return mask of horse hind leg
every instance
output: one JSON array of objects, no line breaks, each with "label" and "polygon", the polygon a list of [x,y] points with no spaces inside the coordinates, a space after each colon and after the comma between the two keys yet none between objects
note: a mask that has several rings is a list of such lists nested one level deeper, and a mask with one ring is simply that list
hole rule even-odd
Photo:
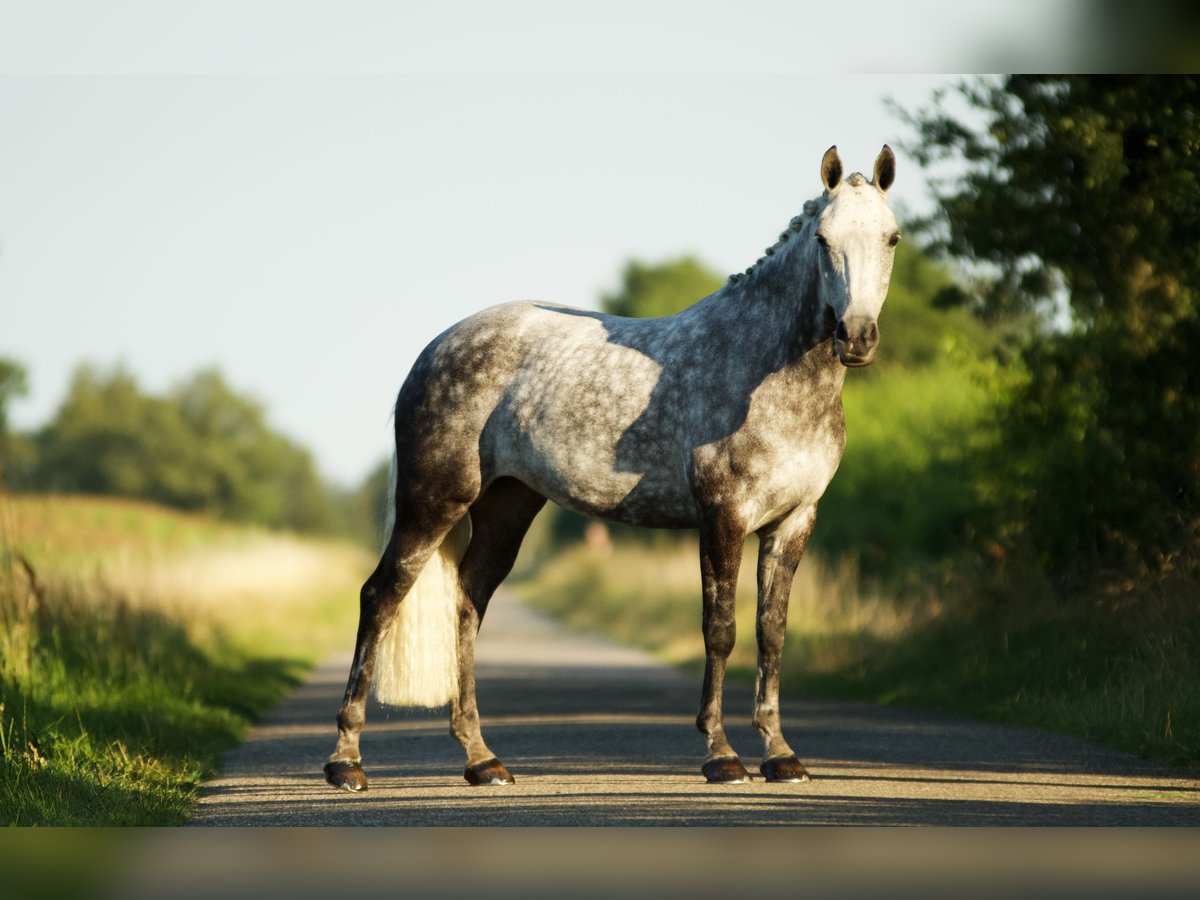
[{"label": "horse hind leg", "polygon": [[365,721],[366,700],[375,671],[381,640],[395,619],[399,607],[427,566],[438,564],[439,549],[454,527],[465,515],[465,506],[454,510],[447,510],[437,526],[418,523],[409,516],[398,516],[390,538],[378,565],[361,589],[359,622],[353,659],[345,693],[337,718],[338,740],[324,767],[326,779],[332,786],[352,791],[367,790],[368,782],[361,764],[359,740]]},{"label": "horse hind leg", "polygon": [[458,625],[458,697],[451,702],[450,730],[466,752],[465,780],[474,785],[514,783],[513,777],[487,746],[482,736],[476,697],[474,662],[475,639],[492,594],[511,570],[526,532],[546,499],[515,479],[505,478],[493,483],[471,509],[473,528],[472,540],[459,568],[461,588]]}]

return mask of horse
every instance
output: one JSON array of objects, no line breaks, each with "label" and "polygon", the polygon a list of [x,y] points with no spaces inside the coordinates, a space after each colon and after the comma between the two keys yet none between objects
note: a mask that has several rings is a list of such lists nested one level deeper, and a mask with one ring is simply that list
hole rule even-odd
[{"label": "horse", "polygon": [[835,145],[820,160],[821,196],[808,202],[759,261],[683,311],[662,318],[632,319],[540,302],[509,303],[484,309],[440,333],[419,355],[397,396],[388,537],[378,565],[361,589],[359,624],[347,687],[337,716],[338,742],[323,768],[329,785],[352,791],[368,789],[359,749],[369,686],[383,704],[434,707],[449,705],[450,730],[466,753],[465,779],[472,785],[511,784],[514,777],[483,741],[475,693],[474,642],[491,596],[511,570],[526,531],[547,499],[576,512],[637,526],[699,529],[705,664],[697,726],[708,744],[700,771],[709,783],[745,783],[751,777],[724,733],[722,702],[726,662],[735,641],[734,596],[744,542],[751,532],[759,536],[757,623],[758,658],[753,721],[765,744],[760,771],[768,782],[806,782],[810,775],[782,735],[779,705],[780,664],[791,583],[816,521],[817,505],[841,460],[846,439],[841,393],[847,369],[871,364],[879,342],[878,317],[886,296],[900,232],[886,198],[895,176],[895,154],[884,144],[869,181],[858,171],[846,177]]}]

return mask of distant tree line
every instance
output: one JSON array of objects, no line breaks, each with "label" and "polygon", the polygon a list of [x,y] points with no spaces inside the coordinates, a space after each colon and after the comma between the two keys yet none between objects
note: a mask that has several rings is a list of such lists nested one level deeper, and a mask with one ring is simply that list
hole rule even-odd
[{"label": "distant tree line", "polygon": [[233,389],[215,369],[202,370],[160,396],[143,390],[132,373],[120,365],[106,370],[86,363],[75,371],[66,395],[51,421],[28,433],[14,433],[7,420],[7,403],[26,389],[27,374],[15,360],[0,360],[0,476],[9,490],[113,495],[147,500],[185,510],[207,513],[224,519],[298,531],[374,538],[371,487],[342,492],[325,484],[308,450],[270,427],[262,403]]}]

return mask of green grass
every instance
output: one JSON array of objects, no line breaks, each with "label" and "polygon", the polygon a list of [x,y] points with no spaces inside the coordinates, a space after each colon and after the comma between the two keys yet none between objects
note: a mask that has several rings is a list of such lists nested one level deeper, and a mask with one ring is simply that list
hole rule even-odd
[{"label": "green grass", "polygon": [[[812,552],[801,565],[792,597],[782,679],[786,692],[932,709],[980,719],[1067,733],[1176,765],[1200,768],[1200,617],[1195,616],[1195,578],[1180,576],[1176,583],[1085,597],[1055,597],[1042,586],[991,583],[978,571],[965,578],[931,571],[921,589],[891,594],[861,582],[852,563],[831,564]],[[610,554],[579,546],[546,563],[515,585],[523,599],[581,629],[596,631],[645,648],[674,663],[697,667],[702,661],[698,561],[694,540],[671,550],[618,542]],[[747,552],[738,589],[738,643],[730,662],[731,677],[752,680],[755,666],[753,554]]]},{"label": "green grass", "polygon": [[[355,549],[222,525],[144,505],[91,499],[0,498],[6,516],[0,575],[0,820],[9,825],[173,825],[188,819],[200,780],[214,772],[223,751],[237,744],[249,723],[289,692],[333,640],[345,641],[353,632],[354,589],[367,564]],[[301,570],[324,570],[324,578],[288,578],[276,565],[286,558]]]}]

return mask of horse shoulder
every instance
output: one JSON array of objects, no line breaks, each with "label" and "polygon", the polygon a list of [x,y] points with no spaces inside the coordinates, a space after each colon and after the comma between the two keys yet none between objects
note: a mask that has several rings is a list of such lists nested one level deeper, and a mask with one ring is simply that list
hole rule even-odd
[{"label": "horse shoulder", "polygon": [[736,508],[750,531],[795,509],[818,502],[836,472],[845,447],[845,425],[841,397],[842,367],[813,365],[811,359],[803,365],[770,373],[751,393],[743,422],[725,438],[697,447],[693,462],[694,489],[701,506],[719,502]]}]

